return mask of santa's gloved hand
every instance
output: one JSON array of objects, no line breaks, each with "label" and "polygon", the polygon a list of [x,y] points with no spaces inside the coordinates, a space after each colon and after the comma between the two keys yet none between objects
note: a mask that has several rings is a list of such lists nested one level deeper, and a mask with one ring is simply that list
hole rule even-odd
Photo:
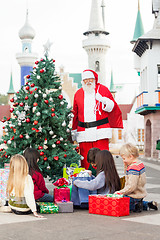
[{"label": "santa's gloved hand", "polygon": [[96,96],[96,101],[97,99],[100,103],[101,102],[105,104],[105,100],[104,97],[101,97],[103,96],[98,93],[100,92],[97,92],[95,98]]},{"label": "santa's gloved hand", "polygon": [[72,142],[77,141],[77,130],[72,130],[71,133],[72,141],[74,141]]},{"label": "santa's gloved hand", "polygon": [[96,96],[96,100],[100,101],[101,103],[102,101],[102,108],[104,111],[111,112],[112,111],[114,106],[114,102],[110,99],[106,97],[102,97],[97,91]]}]

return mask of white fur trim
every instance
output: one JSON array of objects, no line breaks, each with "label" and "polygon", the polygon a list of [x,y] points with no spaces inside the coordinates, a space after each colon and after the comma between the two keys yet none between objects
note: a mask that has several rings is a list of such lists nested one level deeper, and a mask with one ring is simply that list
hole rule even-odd
[{"label": "white fur trim", "polygon": [[86,71],[82,72],[82,80],[88,79],[92,79],[90,78],[95,79],[95,77],[93,73],[94,72],[89,71]]},{"label": "white fur trim", "polygon": [[97,127],[93,127],[95,128],[88,128],[84,130],[86,131],[83,131],[77,132],[77,142],[85,142],[96,141],[102,139],[108,138],[112,138],[112,129],[110,128],[105,128],[97,129]]}]

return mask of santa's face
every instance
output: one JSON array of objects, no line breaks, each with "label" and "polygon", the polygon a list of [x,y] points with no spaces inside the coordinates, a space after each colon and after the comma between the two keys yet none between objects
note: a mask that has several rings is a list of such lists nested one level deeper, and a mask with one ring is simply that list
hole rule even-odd
[{"label": "santa's face", "polygon": [[84,91],[91,92],[95,89],[95,79],[91,78],[87,78],[89,79],[84,79],[82,82],[82,86],[84,90]]}]

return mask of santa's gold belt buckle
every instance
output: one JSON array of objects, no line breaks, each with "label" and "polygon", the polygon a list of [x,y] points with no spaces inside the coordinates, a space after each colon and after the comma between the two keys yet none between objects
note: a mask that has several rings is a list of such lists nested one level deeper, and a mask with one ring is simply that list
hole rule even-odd
[{"label": "santa's gold belt buckle", "polygon": [[89,122],[84,123],[86,124],[86,128],[89,128],[90,127]]}]

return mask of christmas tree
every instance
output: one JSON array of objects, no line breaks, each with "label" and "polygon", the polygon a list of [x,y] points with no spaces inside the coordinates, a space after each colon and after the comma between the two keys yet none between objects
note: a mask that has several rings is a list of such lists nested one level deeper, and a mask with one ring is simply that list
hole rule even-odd
[{"label": "christmas tree", "polygon": [[10,101],[13,103],[13,107],[9,111],[13,113],[13,117],[8,119],[4,117],[3,122],[5,122],[4,130],[6,134],[2,138],[1,144],[6,145],[0,149],[0,156],[1,166],[5,162],[9,162],[11,156],[15,154],[23,154],[23,151],[28,147],[36,148],[40,153],[40,159],[38,164],[43,173],[44,177],[48,176],[53,180],[62,177],[64,165],[68,166],[72,163],[78,163],[80,156],[77,152],[75,147],[70,140],[70,134],[71,130],[69,126],[73,114],[71,108],[68,108],[66,101],[62,94],[62,89],[60,77],[55,72],[55,60],[48,58],[47,53],[44,58],[35,62],[35,66],[31,74],[26,76],[26,83],[14,96]]}]

